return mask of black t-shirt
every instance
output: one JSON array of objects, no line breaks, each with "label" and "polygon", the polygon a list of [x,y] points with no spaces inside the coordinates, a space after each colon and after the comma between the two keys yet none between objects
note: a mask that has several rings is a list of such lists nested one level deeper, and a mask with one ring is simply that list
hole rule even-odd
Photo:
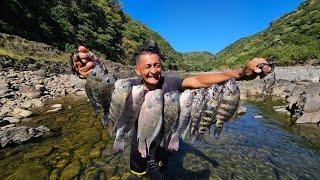
[{"label": "black t-shirt", "polygon": [[183,91],[182,84],[183,79],[177,74],[174,74],[164,73],[161,77],[160,81],[157,88],[160,89],[162,89],[164,94],[173,91],[177,91],[181,92]]}]

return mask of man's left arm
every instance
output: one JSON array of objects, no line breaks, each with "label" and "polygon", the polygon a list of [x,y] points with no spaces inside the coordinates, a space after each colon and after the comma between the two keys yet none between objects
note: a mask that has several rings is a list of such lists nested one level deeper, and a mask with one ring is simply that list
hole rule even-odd
[{"label": "man's left arm", "polygon": [[[202,73],[196,76],[189,77],[184,79],[182,83],[182,85],[183,89],[187,89],[206,88],[212,86],[212,84],[218,84],[223,82],[226,81],[231,78],[235,78],[237,80],[251,80],[255,78],[259,75],[262,78],[268,74],[272,71],[272,68],[269,66],[267,61],[263,58],[254,58],[246,64],[245,68],[241,70],[233,70],[217,72],[206,73]],[[259,63],[265,65],[261,67],[258,67]]]}]

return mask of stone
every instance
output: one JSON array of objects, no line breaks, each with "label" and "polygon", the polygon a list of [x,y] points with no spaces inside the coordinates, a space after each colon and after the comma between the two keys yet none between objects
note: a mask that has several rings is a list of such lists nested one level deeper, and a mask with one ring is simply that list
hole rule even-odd
[{"label": "stone", "polygon": [[56,112],[62,109],[63,108],[56,108],[54,109],[48,110],[45,112],[49,113],[52,112]]},{"label": "stone", "polygon": [[62,104],[55,104],[50,107],[52,108],[62,108]]},{"label": "stone", "polygon": [[310,123],[314,123],[316,124],[320,122],[320,112],[314,112],[312,113],[304,113],[299,119],[298,118],[296,122],[297,124]]},{"label": "stone", "polygon": [[312,96],[308,96],[307,94],[306,101],[306,102],[303,108],[304,112],[309,113],[316,112],[320,111],[320,96],[318,95]]},{"label": "stone", "polygon": [[13,117],[6,117],[2,119],[9,122],[12,124],[20,122],[20,119]]},{"label": "stone", "polygon": [[87,94],[84,92],[86,91],[77,91],[76,94],[77,95],[79,96]]},{"label": "stone", "polygon": [[14,108],[13,110],[13,114],[16,115],[24,117],[24,118],[29,117],[33,115],[33,112],[23,109],[19,108]]},{"label": "stone", "polygon": [[81,165],[79,161],[77,160],[75,161],[70,163],[62,172],[60,178],[63,179],[73,179],[79,174],[81,169]]},{"label": "stone", "polygon": [[291,115],[291,113],[287,110],[285,106],[273,106],[273,110],[276,112],[283,113],[289,115]]},{"label": "stone", "polygon": [[32,107],[32,102],[28,100],[26,101],[25,101],[19,105],[22,106],[20,107],[27,109]]},{"label": "stone", "polygon": [[31,103],[35,106],[34,107],[38,108],[39,107],[43,107],[44,105],[44,104],[40,99],[36,98],[37,99],[31,99]]},{"label": "stone", "polygon": [[11,124],[1,127],[0,131],[1,130],[3,130],[7,128],[15,127],[15,124]]},{"label": "stone", "polygon": [[242,106],[241,105],[238,109],[237,114],[241,115],[242,114],[246,113],[246,109],[247,111],[246,107]]},{"label": "stone", "polygon": [[256,115],[254,116],[253,117],[253,118],[258,119],[262,118],[264,117],[260,115]]},{"label": "stone", "polygon": [[47,132],[50,131],[47,127],[43,126],[40,126],[36,128],[30,128],[26,126],[21,126],[17,127],[12,127],[6,128],[0,131],[0,142],[2,147],[4,147],[8,144],[20,144],[33,138],[39,137],[43,135]]},{"label": "stone", "polygon": [[3,76],[1,76],[0,79],[0,90],[8,90],[9,89],[9,85],[8,84]]},{"label": "stone", "polygon": [[46,77],[47,75],[45,70],[36,70],[38,71],[34,71],[33,74],[41,77]]}]

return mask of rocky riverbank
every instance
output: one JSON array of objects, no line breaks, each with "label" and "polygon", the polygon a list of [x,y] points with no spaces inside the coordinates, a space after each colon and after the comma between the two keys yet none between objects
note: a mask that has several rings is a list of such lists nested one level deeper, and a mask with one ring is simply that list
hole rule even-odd
[{"label": "rocky riverbank", "polygon": [[296,123],[312,123],[319,124],[320,120],[320,85],[319,81],[320,73],[320,66],[313,66],[310,65],[306,66],[284,67],[276,67],[274,74],[269,75],[263,79],[256,78],[256,79],[252,81],[248,81],[238,82],[241,90],[241,98],[245,99],[249,97],[253,97],[266,95],[270,95],[274,97],[278,97],[286,101],[288,105],[284,106],[273,107],[275,111],[286,113],[294,119]]}]

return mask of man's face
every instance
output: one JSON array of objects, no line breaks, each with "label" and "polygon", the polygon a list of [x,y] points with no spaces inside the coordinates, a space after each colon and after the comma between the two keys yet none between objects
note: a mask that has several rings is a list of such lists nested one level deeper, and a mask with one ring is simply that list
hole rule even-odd
[{"label": "man's face", "polygon": [[158,54],[150,53],[146,53],[141,55],[140,55],[136,65],[135,68],[135,72],[140,76],[141,76],[144,82],[147,87],[155,87],[157,84],[159,82],[162,69],[161,66],[160,58]]}]

